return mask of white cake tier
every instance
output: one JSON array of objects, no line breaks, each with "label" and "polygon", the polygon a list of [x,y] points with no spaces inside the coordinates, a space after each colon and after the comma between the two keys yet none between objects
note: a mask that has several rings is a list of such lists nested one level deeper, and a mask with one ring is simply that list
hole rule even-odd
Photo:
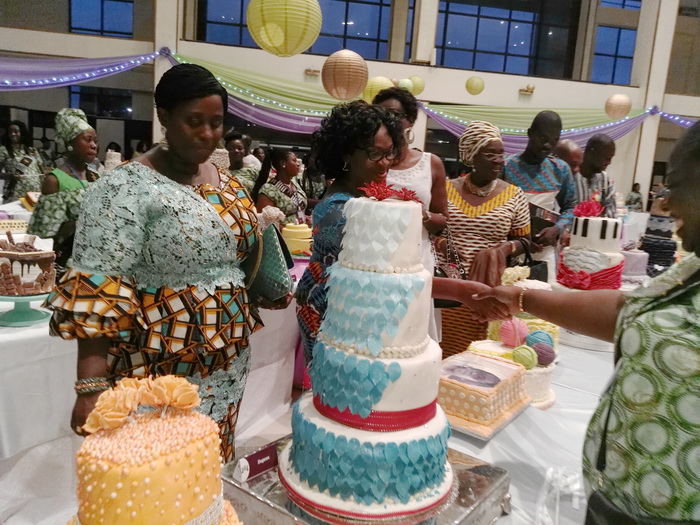
[{"label": "white cake tier", "polygon": [[563,249],[563,263],[570,269],[575,272],[584,271],[590,274],[609,268],[616,266],[626,259],[620,251],[606,253],[592,249],[577,247],[572,247]]},{"label": "white cake tier", "polygon": [[343,265],[347,267],[374,272],[391,273],[415,272],[421,269],[421,246],[422,224],[419,204],[415,202],[391,200],[377,201],[366,198],[356,198],[348,201],[345,206],[344,213],[347,221],[338,260]]},{"label": "white cake tier", "polygon": [[628,277],[637,276],[646,277],[647,273],[647,267],[649,258],[649,254],[641,250],[635,250],[623,251],[622,253],[625,259],[625,263],[623,272],[623,276],[630,276]]},{"label": "white cake tier", "polygon": [[382,359],[350,355],[324,344],[318,345],[314,348],[314,358],[310,370],[314,395],[318,395],[323,404],[342,410],[349,409],[352,413],[367,416],[370,411],[386,413],[411,410],[428,406],[437,399],[442,353],[440,346],[435,341],[429,340],[427,347],[419,355],[403,359]]},{"label": "white cake tier", "polygon": [[448,495],[452,485],[452,472],[447,459],[447,442],[451,429],[444,413],[438,406],[436,415],[430,422],[420,427],[392,432],[372,432],[353,429],[330,420],[319,413],[313,405],[311,396],[307,394],[298,401],[292,417],[292,441],[281,454],[279,470],[281,479],[290,492],[293,498],[325,511],[364,519],[406,515],[420,512],[439,503]]},{"label": "white cake tier", "polygon": [[598,217],[575,217],[571,234],[570,247],[574,248],[578,247],[587,248],[604,252],[616,252],[621,250],[622,221],[617,219]]},{"label": "white cake tier", "polygon": [[[431,299],[432,277],[426,269],[414,273],[398,274],[376,273],[350,269],[336,264],[329,270],[328,291],[328,306],[320,328],[319,339],[351,353],[379,356],[415,355],[426,344]],[[387,348],[392,351],[387,355]]]}]

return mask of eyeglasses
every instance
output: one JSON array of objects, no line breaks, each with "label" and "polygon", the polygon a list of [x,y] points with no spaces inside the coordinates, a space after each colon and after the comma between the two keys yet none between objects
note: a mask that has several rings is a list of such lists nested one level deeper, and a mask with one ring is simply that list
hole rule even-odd
[{"label": "eyeglasses", "polygon": [[367,155],[368,159],[373,162],[377,162],[385,158],[390,161],[394,161],[397,157],[397,153],[392,149],[388,151],[384,151],[371,148],[367,149],[362,149]]},{"label": "eyeglasses", "polygon": [[505,154],[503,153],[485,153],[481,152],[483,153],[479,153],[484,159],[490,162],[494,162],[499,161],[504,159]]}]

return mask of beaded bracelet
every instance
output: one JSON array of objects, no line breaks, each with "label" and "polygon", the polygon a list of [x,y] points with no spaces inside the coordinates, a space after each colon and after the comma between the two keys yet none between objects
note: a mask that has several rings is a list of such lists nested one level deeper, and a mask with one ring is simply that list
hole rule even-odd
[{"label": "beaded bracelet", "polygon": [[80,379],[75,382],[74,388],[77,394],[78,395],[82,395],[105,391],[111,388],[111,384],[106,377],[93,377],[91,378]]},{"label": "beaded bracelet", "polygon": [[520,294],[518,299],[519,313],[525,312],[524,311],[524,307],[523,305],[524,301],[524,297],[526,289],[523,288]]}]

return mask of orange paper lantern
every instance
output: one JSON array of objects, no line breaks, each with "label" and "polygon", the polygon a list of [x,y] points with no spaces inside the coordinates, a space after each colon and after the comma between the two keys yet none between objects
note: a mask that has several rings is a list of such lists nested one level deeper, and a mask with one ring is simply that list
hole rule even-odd
[{"label": "orange paper lantern", "polygon": [[618,120],[627,116],[631,109],[631,100],[626,94],[614,94],[607,99],[605,105],[605,113],[612,119]]},{"label": "orange paper lantern", "polygon": [[368,68],[364,59],[358,54],[350,50],[344,49],[334,53],[327,58],[323,66],[321,75],[324,88],[332,97],[341,100],[349,100],[358,96],[364,89],[367,83],[368,77]]}]

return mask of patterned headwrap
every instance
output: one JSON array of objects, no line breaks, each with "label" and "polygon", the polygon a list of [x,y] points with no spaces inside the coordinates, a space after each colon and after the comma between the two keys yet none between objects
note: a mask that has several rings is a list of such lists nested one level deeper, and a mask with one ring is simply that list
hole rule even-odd
[{"label": "patterned headwrap", "polygon": [[499,128],[489,122],[483,121],[472,121],[467,126],[459,140],[459,151],[460,159],[466,166],[472,166],[474,157],[489,143],[498,140],[502,140],[501,134]]},{"label": "patterned headwrap", "polygon": [[88,123],[85,113],[82,110],[73,108],[64,108],[55,116],[55,139],[60,151],[65,151],[70,143],[79,135],[84,132],[90,130],[95,130]]}]

